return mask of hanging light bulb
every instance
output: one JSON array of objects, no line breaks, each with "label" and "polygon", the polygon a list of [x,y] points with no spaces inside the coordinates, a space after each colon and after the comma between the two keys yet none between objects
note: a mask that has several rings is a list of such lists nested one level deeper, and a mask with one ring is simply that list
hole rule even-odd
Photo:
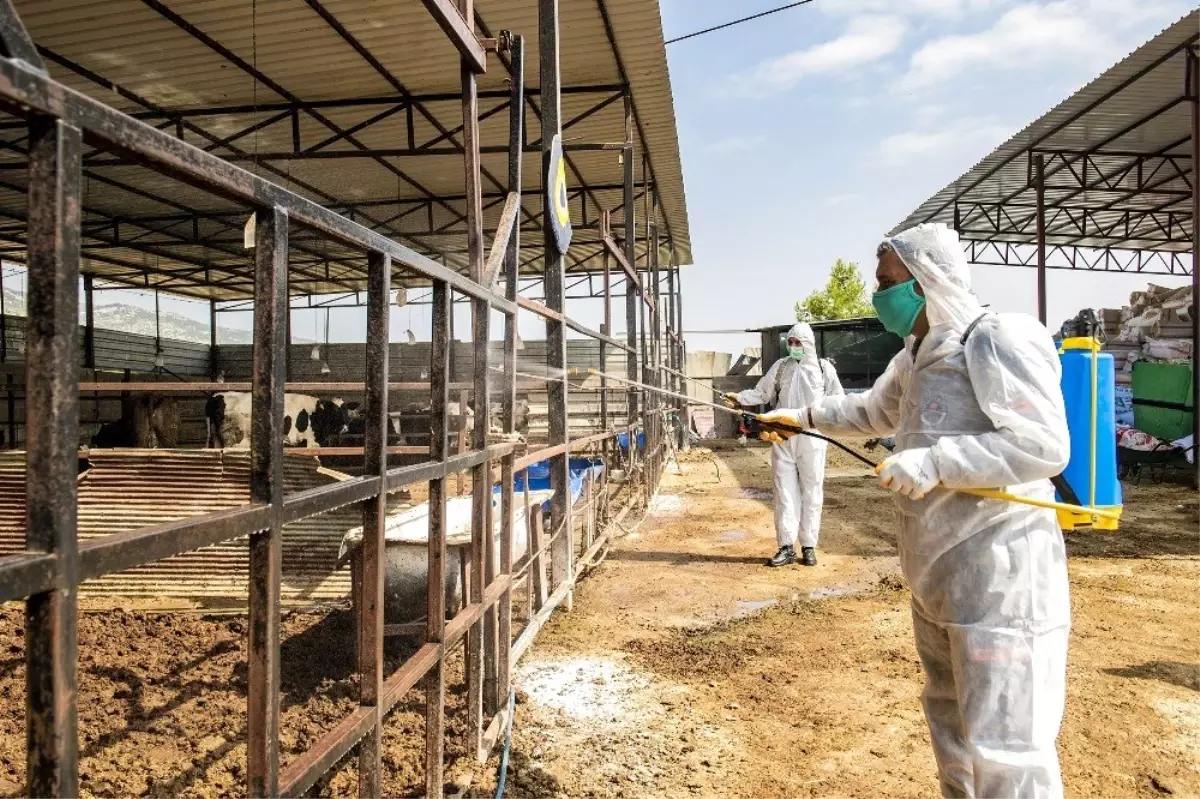
[{"label": "hanging light bulb", "polygon": [[321,374],[326,375],[330,374],[332,371],[327,362],[323,361],[322,360],[320,370]]},{"label": "hanging light bulb", "polygon": [[408,304],[408,293],[406,287],[399,287],[396,291],[396,296],[395,303],[397,307],[402,307]]},{"label": "hanging light bulb", "polygon": [[156,341],[156,347],[154,361],[154,365],[155,369],[160,369],[164,368],[164,361],[163,352],[160,344]]},{"label": "hanging light bulb", "polygon": [[410,329],[405,331],[406,336],[408,345],[413,345],[417,343],[417,338],[414,332]]},{"label": "hanging light bulb", "polygon": [[314,344],[311,350],[310,355],[310,360],[315,361],[321,360],[321,353],[319,344]]}]

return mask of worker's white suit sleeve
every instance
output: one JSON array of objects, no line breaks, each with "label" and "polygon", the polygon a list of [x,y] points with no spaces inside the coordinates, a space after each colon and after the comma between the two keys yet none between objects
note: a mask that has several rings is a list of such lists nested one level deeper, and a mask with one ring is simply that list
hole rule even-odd
[{"label": "worker's white suit sleeve", "polygon": [[1035,319],[1022,314],[986,316],[971,333],[966,344],[965,353],[971,384],[980,407],[998,429],[993,433],[941,436],[931,449],[941,483],[951,488],[975,488],[1017,485],[1059,475],[1068,462],[1070,446],[1060,382],[1062,368],[1050,335]]},{"label": "worker's white suit sleeve", "polygon": [[843,394],[839,381],[837,385],[838,395],[827,396],[812,406],[811,413],[813,427],[821,432],[833,435],[862,435],[885,436],[894,434],[900,419],[903,384],[912,362],[907,350],[902,350],[892,360],[885,371],[868,391],[854,394]]},{"label": "worker's white suit sleeve", "polygon": [[785,364],[787,359],[780,359],[775,362],[761,378],[753,389],[748,389],[738,393],[738,403],[745,407],[760,405],[771,405],[775,403],[776,399],[777,374],[780,368]]}]

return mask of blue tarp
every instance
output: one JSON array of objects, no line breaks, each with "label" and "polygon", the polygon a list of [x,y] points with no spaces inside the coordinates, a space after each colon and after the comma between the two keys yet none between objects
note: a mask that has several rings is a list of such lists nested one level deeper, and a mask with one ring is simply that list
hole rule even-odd
[{"label": "blue tarp", "polygon": [[[604,464],[589,458],[578,457],[568,459],[569,481],[572,505],[582,496],[585,480],[589,475],[594,478],[599,477],[604,469]],[[550,489],[549,468],[549,461],[542,461],[531,465],[524,471],[514,477],[514,491],[524,492],[524,476],[529,475],[529,491],[546,490]],[[498,485],[495,490],[499,490]]]}]

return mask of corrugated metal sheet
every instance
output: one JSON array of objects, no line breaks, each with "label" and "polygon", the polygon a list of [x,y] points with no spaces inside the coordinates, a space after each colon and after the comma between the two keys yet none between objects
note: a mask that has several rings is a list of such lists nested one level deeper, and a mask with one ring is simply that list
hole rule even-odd
[{"label": "corrugated metal sheet", "polygon": [[[114,450],[91,452],[91,468],[79,481],[79,538],[87,540],[249,503],[249,452],[205,450]],[[245,538],[215,545],[82,584],[81,595],[96,597],[166,597],[216,604],[245,602],[248,588],[248,552]],[[348,570],[333,571],[344,532],[362,523],[362,514],[349,507],[284,526],[282,599],[287,606],[346,597],[350,588]],[[23,548],[25,501],[24,452],[0,452],[0,555]],[[335,480],[319,469],[317,458],[291,453],[285,459],[285,489],[288,494]],[[397,506],[406,501],[402,493],[392,496]]]},{"label": "corrugated metal sheet", "polygon": [[[1185,59],[1183,47],[1200,37],[1200,10],[1191,12],[1001,145],[962,176],[931,197],[892,230],[892,234],[919,223],[931,221],[953,224],[955,204],[998,203],[1003,199],[1006,212],[1015,217],[1029,214],[1037,202],[1029,170],[1033,151],[1084,151],[1106,142],[1104,152],[1119,153],[1123,156],[1099,156],[1095,163],[1101,170],[1120,172],[1121,165],[1130,162],[1126,154],[1180,156],[1181,174],[1175,174],[1173,165],[1161,169],[1159,192],[1178,192],[1177,202],[1165,205],[1162,194],[1141,194],[1131,190],[1137,173],[1127,174],[1110,188],[1090,189],[1071,200],[1071,207],[1094,209],[1100,231],[1115,221],[1124,210],[1181,209],[1180,222],[1188,232],[1173,236],[1174,243],[1159,243],[1161,231],[1150,221],[1126,233],[1118,230],[1119,245],[1107,238],[1080,236],[1075,233],[1047,237],[1048,243],[1085,247],[1121,246],[1131,249],[1190,251],[1190,181],[1196,167],[1190,164],[1191,110],[1187,102],[1178,102],[1172,108],[1119,137],[1111,137],[1185,95]],[[1024,233],[1004,233],[990,239],[1024,244],[1037,242],[1032,225]],[[1046,194],[1047,209],[1075,190],[1067,185],[1059,189],[1048,179]]]},{"label": "corrugated metal sheet", "polygon": [[[277,103],[286,99],[140,0],[17,0],[18,11],[38,44],[166,109]],[[671,91],[658,5],[654,0],[562,0],[561,63],[564,88],[619,84],[622,76],[600,12],[603,6],[611,19],[614,45],[624,65],[662,204],[660,223],[670,233],[681,265],[691,263],[690,237]],[[372,67],[307,4],[280,0],[177,0],[169,9],[301,100],[396,96],[396,87]],[[215,281],[247,266],[238,241],[245,210],[136,166],[109,165],[95,169],[161,200],[97,180],[86,181],[87,219],[97,222],[115,215],[125,219],[201,211],[219,214],[223,221],[199,220],[194,228],[206,243],[220,236],[220,249],[194,242],[190,223],[140,235],[140,241],[171,253],[171,259],[85,238],[103,256],[152,271],[198,265]],[[323,5],[409,91],[420,94],[460,92],[457,54],[421,3],[372,0],[324,0]],[[449,155],[385,159],[412,178],[402,179],[380,163],[365,159],[276,163],[282,176],[248,164],[242,165],[306,194],[289,179],[301,180],[342,202],[410,200],[424,196],[418,185],[441,197],[463,193],[462,158]],[[536,1],[532,0],[478,0],[476,10],[493,34],[504,28],[527,36],[526,83],[538,84]],[[362,285],[361,255],[309,239],[292,263],[308,262],[313,282],[292,282],[303,292],[339,290],[322,279],[325,258],[333,258],[328,275]],[[395,223],[418,250],[447,252],[451,265],[463,266],[464,235],[419,233],[428,223],[422,212]],[[567,140],[616,143],[625,135],[622,104],[616,101],[569,130]],[[571,153],[584,184],[619,186],[622,174],[616,151]],[[73,88],[130,112],[146,109],[51,59],[51,74]],[[291,151],[292,125],[286,120],[237,141],[248,152]],[[405,114],[397,114],[356,136],[366,147],[395,147],[407,140]],[[270,115],[259,112],[190,119],[216,137],[227,136]],[[599,206],[616,209],[622,199],[618,189],[597,189],[589,195],[587,213],[576,198],[572,210],[575,221],[595,223]],[[323,116],[341,128],[351,127],[382,110],[377,106],[322,110]],[[429,113],[449,130],[461,124],[461,105],[454,99],[426,103]],[[507,145],[506,113],[499,113],[481,122],[482,145]],[[576,265],[599,252],[594,230],[579,229],[568,261]],[[605,98],[604,94],[564,94],[563,119],[570,120]],[[304,147],[331,135],[330,127],[303,113],[299,128]],[[505,72],[493,56],[491,70],[479,80],[481,91],[506,89]],[[247,296],[249,283],[216,289],[197,285],[187,292],[204,296]],[[25,199],[17,192],[0,191],[0,212],[21,213]],[[483,165],[502,182],[506,171],[504,154],[484,154]],[[540,185],[539,155],[529,154],[524,167],[528,187]],[[417,143],[439,134],[419,112],[414,118]],[[495,230],[501,211],[499,203],[485,211],[485,231]],[[88,258],[87,270],[112,275],[119,267]],[[3,172],[6,181],[19,188],[26,176],[21,168]],[[541,198],[530,194],[525,201],[529,214],[541,212]],[[378,206],[377,219],[395,216],[401,205]],[[446,207],[434,212],[435,227],[453,220]],[[206,144],[196,132],[186,132],[188,142]],[[536,117],[529,115],[530,139],[536,138]],[[20,161],[21,156],[8,152],[0,161]],[[484,191],[503,192],[485,178]],[[343,140],[327,149],[354,149]],[[447,203],[461,212],[466,207],[460,199]],[[501,102],[483,99],[481,112]]]}]

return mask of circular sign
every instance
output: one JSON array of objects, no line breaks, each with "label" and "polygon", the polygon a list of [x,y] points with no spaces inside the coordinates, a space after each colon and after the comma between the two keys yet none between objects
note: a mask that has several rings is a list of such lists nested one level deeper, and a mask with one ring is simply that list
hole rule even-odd
[{"label": "circular sign", "polygon": [[561,134],[556,134],[552,140],[549,160],[546,177],[548,216],[552,222],[556,243],[560,253],[566,254],[571,241],[572,231],[566,177],[565,161],[563,157]]}]

